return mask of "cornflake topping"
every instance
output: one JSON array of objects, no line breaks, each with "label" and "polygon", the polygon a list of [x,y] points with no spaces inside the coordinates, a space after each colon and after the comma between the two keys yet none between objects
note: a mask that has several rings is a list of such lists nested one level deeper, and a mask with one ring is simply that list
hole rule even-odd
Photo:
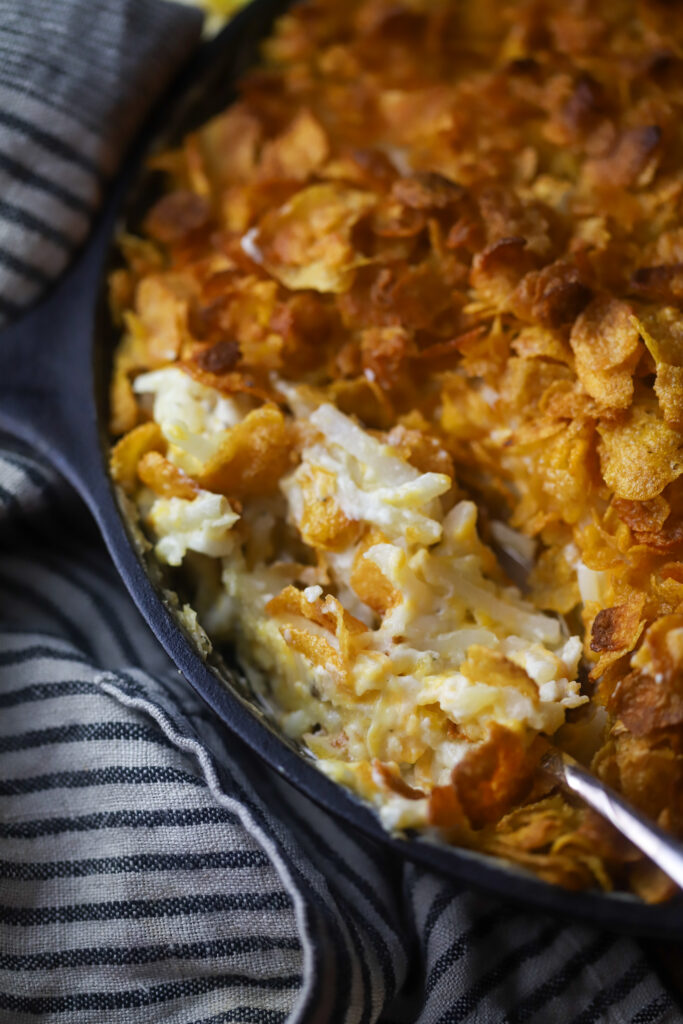
[{"label": "cornflake topping", "polygon": [[167,174],[168,189],[148,214],[140,237],[122,237],[123,266],[111,276],[112,309],[122,332],[111,385],[112,471],[163,562],[180,568],[198,630],[236,647],[284,732],[308,745],[321,769],[371,802],[391,830],[413,828],[504,857],[559,885],[629,888],[653,901],[671,893],[664,879],[588,811],[568,805],[537,770],[549,736],[674,833],[683,836],[683,232],[679,211],[683,197],[683,22],[654,0],[583,4],[521,0],[508,8],[483,0],[307,0],[279,20],[260,66],[245,77],[236,103],[152,163]]}]

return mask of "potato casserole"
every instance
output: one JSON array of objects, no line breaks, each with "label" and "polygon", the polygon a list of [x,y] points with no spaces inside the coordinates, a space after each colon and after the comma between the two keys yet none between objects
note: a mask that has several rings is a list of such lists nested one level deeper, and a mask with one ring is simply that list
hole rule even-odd
[{"label": "potato casserole", "polygon": [[187,600],[183,618],[201,642],[232,647],[283,733],[305,745],[321,770],[374,806],[388,830],[418,832],[504,857],[564,887],[626,888],[652,901],[670,895],[669,882],[592,812],[568,803],[537,766],[551,738],[665,827],[683,835],[683,316],[683,21],[657,0],[304,0],[279,20],[233,106],[150,163],[167,184],[138,234],[121,237],[122,266],[110,275],[111,306],[121,330],[111,389],[112,470],[128,509]]}]

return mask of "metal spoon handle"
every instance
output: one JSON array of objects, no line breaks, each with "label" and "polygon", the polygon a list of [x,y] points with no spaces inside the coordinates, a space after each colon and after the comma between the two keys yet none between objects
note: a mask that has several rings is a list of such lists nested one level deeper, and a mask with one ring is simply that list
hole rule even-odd
[{"label": "metal spoon handle", "polygon": [[648,820],[631,806],[619,795],[566,754],[553,749],[544,756],[541,763],[544,770],[566,789],[577,794],[645,854],[680,887],[683,888],[683,846],[657,825]]}]

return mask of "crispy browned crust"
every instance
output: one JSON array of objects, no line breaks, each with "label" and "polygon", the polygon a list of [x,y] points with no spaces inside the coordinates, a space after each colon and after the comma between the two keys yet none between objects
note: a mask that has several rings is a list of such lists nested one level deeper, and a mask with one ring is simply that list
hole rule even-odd
[{"label": "crispy browned crust", "polygon": [[[112,305],[128,326],[113,382],[114,431],[122,434],[141,420],[129,384],[135,373],[175,359],[200,380],[272,401],[266,373],[314,383],[371,429],[390,430],[417,465],[447,459],[461,485],[540,541],[543,553],[533,580],[540,605],[579,614],[575,560],[601,573],[601,600],[587,602],[581,611],[597,696],[613,713],[613,733],[596,759],[596,770],[681,836],[680,767],[683,709],[683,653],[669,637],[683,611],[683,103],[683,21],[657,0],[521,0],[508,6],[493,0],[308,0],[279,21],[262,66],[245,78],[238,103],[156,162],[170,174],[169,193],[148,213],[145,241],[126,240],[127,268],[112,277]],[[522,799],[524,786],[505,790],[498,764],[520,762],[514,776],[527,782],[526,760],[506,741],[459,770],[460,782],[432,796],[432,820],[454,830],[486,825],[479,841],[568,886],[630,884],[654,899],[664,892],[649,873],[631,871],[626,854],[601,848],[579,812],[537,792],[524,823],[502,815]],[[275,405],[263,404],[247,447],[224,452],[200,484],[233,495],[266,493],[289,464],[287,430]],[[115,468],[129,491],[135,484],[135,459],[159,446],[151,428],[139,428],[115,449]],[[141,476],[173,487],[160,455],[146,455]],[[333,547],[339,534],[328,530],[321,543]],[[632,667],[629,656],[637,648],[647,653]],[[378,608],[392,600],[378,588]]]}]

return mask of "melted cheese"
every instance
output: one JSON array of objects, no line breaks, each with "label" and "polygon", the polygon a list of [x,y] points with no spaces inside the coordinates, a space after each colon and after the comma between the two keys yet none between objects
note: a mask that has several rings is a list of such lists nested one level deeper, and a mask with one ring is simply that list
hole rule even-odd
[{"label": "melted cheese", "polygon": [[[306,742],[326,772],[374,801],[388,824],[403,828],[425,822],[427,800],[410,800],[390,791],[372,764],[393,764],[405,782],[425,791],[448,781],[454,764],[497,723],[532,738],[538,732],[551,734],[563,724],[566,710],[584,702],[576,677],[582,642],[566,635],[558,619],[538,612],[514,587],[496,581],[492,556],[477,534],[477,508],[470,500],[452,503],[453,481],[444,473],[420,472],[396,451],[329,404],[318,405],[289,386],[288,400],[295,419],[301,417],[299,463],[280,483],[280,496],[245,503],[238,537],[233,529],[240,518],[222,496],[202,492],[192,501],[157,498],[147,516],[161,559],[177,566],[191,550],[221,559],[220,588],[206,584],[197,591],[200,620],[211,635],[232,638],[243,659],[266,678],[274,710],[286,734]],[[222,436],[247,410],[171,368],[137,378],[136,390],[154,395],[154,415],[170,445],[169,458],[186,471],[216,450]],[[318,567],[301,567],[288,551],[276,549],[284,521],[299,545],[310,492],[306,487],[317,472],[326,474],[325,500],[357,528],[337,550],[317,550]],[[368,606],[353,586],[359,566],[393,596],[381,612]],[[291,583],[303,591],[303,611],[267,607]],[[505,671],[473,670],[472,651],[492,651]],[[330,625],[339,601],[354,618],[351,639]]]}]

